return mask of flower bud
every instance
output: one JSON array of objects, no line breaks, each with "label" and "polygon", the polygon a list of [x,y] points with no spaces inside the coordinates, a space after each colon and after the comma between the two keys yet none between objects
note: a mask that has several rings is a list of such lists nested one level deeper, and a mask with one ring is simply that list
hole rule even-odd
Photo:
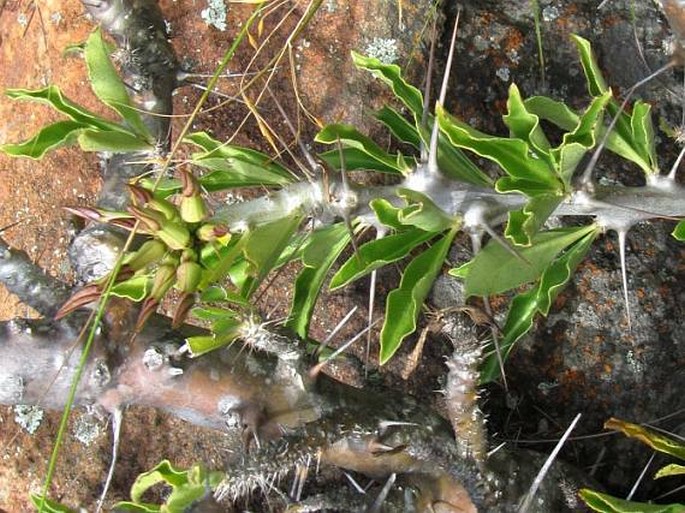
[{"label": "flower bud", "polygon": [[155,274],[152,287],[150,294],[150,298],[157,300],[159,302],[163,298],[174,283],[176,276],[176,266],[171,264],[164,264],[159,266]]},{"label": "flower bud", "polygon": [[192,293],[184,293],[181,298],[176,307],[176,309],[172,319],[172,328],[175,329],[179,328],[183,324],[195,302],[195,295]]},{"label": "flower bud", "polygon": [[181,217],[185,222],[192,223],[200,222],[207,218],[208,212],[203,198],[198,194],[191,196],[181,198],[180,209],[180,213]]},{"label": "flower bud", "polygon": [[180,220],[178,208],[174,204],[169,201],[165,199],[156,198],[152,198],[147,205],[150,208],[163,214],[166,220],[176,221]]},{"label": "flower bud", "polygon": [[191,236],[189,230],[182,224],[169,221],[163,223],[160,230],[157,231],[155,235],[170,248],[174,250],[182,250],[188,247],[191,241]]},{"label": "flower bud", "polygon": [[197,238],[201,240],[206,242],[210,242],[222,237],[226,236],[229,232],[227,228],[222,225],[218,225],[211,223],[206,223],[201,226],[197,229],[195,233]]},{"label": "flower bud", "polygon": [[186,293],[190,293],[196,291],[202,277],[202,269],[201,265],[193,261],[186,261],[179,265],[176,272],[176,284],[179,290]]},{"label": "flower bud", "polygon": [[127,210],[142,224],[144,228],[154,233],[160,230],[162,225],[167,220],[160,212],[143,207],[129,206]]},{"label": "flower bud", "polygon": [[157,262],[165,255],[168,250],[165,244],[159,240],[153,239],[155,240],[149,240],[142,244],[140,248],[131,256],[127,263],[128,266],[135,271],[137,271]]}]

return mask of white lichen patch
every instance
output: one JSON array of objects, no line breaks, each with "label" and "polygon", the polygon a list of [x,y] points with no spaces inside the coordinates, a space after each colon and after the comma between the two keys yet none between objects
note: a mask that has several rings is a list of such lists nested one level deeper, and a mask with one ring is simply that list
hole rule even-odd
[{"label": "white lichen patch", "polygon": [[224,0],[208,0],[208,8],[201,10],[201,17],[207,24],[216,28],[221,31],[225,31],[227,27],[226,23],[227,15],[227,9]]},{"label": "white lichen patch", "polygon": [[101,423],[92,415],[81,415],[76,421],[72,431],[75,439],[86,446],[90,446],[101,434]]},{"label": "white lichen patch", "polygon": [[34,434],[40,425],[44,415],[44,411],[40,408],[36,406],[19,404],[14,406],[15,419],[14,419],[17,424],[30,434]]},{"label": "white lichen patch", "polygon": [[399,56],[397,40],[393,38],[382,38],[376,37],[365,47],[365,54],[370,57],[376,58],[384,64],[394,64],[399,58]]}]

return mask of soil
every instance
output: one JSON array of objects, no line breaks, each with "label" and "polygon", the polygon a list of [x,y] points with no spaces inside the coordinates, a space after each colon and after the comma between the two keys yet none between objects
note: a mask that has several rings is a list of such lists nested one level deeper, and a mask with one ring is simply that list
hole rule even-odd
[{"label": "soil", "polygon": [[[335,121],[353,123],[382,142],[390,139],[375,126],[369,112],[390,98],[377,83],[354,70],[348,57],[350,48],[364,50],[377,37],[383,40],[396,39],[401,64],[420,85],[419,75],[425,64],[425,14],[430,2],[378,2],[326,0],[305,35],[292,46],[301,103],[313,116],[314,122],[299,108],[289,72],[276,73],[272,87],[299,127],[304,141],[312,139],[318,123]],[[611,319],[619,289],[609,284],[598,297],[592,282],[619,284],[615,259],[608,256],[609,238],[601,243],[591,263],[586,263],[568,292],[559,299],[553,323],[522,345],[521,355],[530,354],[511,375],[509,396],[496,389],[490,392],[501,438],[549,438],[560,432],[577,410],[601,403],[597,416],[605,418],[614,411],[605,399],[616,391],[590,380],[590,372],[578,379],[577,367],[619,372],[601,365],[605,347],[616,333],[582,333],[568,327],[569,318],[563,309],[578,310],[578,304],[598,304],[601,319]],[[65,206],[94,204],[101,183],[96,155],[85,155],[76,148],[63,148],[37,162],[0,156],[0,231],[12,246],[25,250],[42,268],[66,281],[71,279],[66,252],[77,225],[61,208]],[[94,26],[76,0],[6,0],[0,4],[0,88],[38,88],[54,82],[70,97],[97,112],[104,112],[89,89],[83,60],[64,49],[85,39]],[[476,118],[483,128],[501,129],[496,114],[502,110],[506,81],[478,74],[509,67],[512,73],[536,62],[532,32],[506,18],[515,12],[492,14],[474,7],[467,11],[463,50],[471,60],[464,72],[469,75],[457,87],[457,97],[465,99],[453,108],[469,121]],[[220,468],[225,460],[223,434],[195,428],[154,410],[126,412],[122,446],[108,503],[126,499],[134,478],[166,457],[182,468],[202,460],[208,467]],[[1,407],[0,412],[0,507],[10,512],[32,511],[28,492],[40,492],[59,421],[59,412],[48,412],[34,436],[27,433],[15,423],[13,408]],[[172,40],[186,67],[200,73],[212,73],[247,12],[242,6],[230,7],[227,32],[208,26],[199,15],[205,3],[164,0],[161,5],[171,28]],[[51,497],[91,509],[98,496],[111,458],[107,422],[95,423],[101,433],[87,446],[70,435],[62,449]],[[662,281],[638,282],[644,289],[655,288],[659,297],[647,294],[656,315],[636,313],[645,325],[658,315],[655,339],[671,350],[682,323],[683,251],[658,236],[636,239],[636,254],[649,249],[649,240],[668,248],[662,260],[651,254],[651,265],[665,265],[670,274]],[[398,377],[406,370],[401,356],[386,368],[380,378],[399,389],[410,390],[435,404],[448,343],[438,337],[427,344],[421,366],[407,381]],[[0,101],[0,142],[20,141],[56,117],[47,107],[14,102],[2,97]],[[354,304],[364,305],[366,291],[363,285],[327,299],[319,308],[312,328],[314,337],[323,338]],[[201,115],[193,129],[208,129],[221,140],[234,134],[247,114],[244,107],[234,105]],[[642,405],[634,421],[647,420],[663,413],[677,412],[683,400],[669,396],[668,402],[653,389],[657,376],[638,383],[621,400],[628,403],[632,393],[653,404],[657,394],[661,407]],[[264,308],[276,317],[287,308],[294,269],[279,275],[279,284],[264,296]],[[574,30],[591,28],[568,1],[550,29],[559,39]],[[571,346],[586,359],[570,370],[560,354],[546,353],[535,344],[550,336],[560,344],[575,336]],[[0,320],[36,315],[0,286]],[[234,142],[270,151],[258,125],[251,118],[238,132]],[[201,91],[185,86],[176,97],[175,114],[189,113]],[[556,91],[574,96],[583,86],[577,72],[551,77],[569,85]],[[662,371],[675,373],[685,362],[682,340]],[[245,70],[254,49],[243,44],[230,71]],[[628,483],[636,477],[634,461],[621,467],[613,480]],[[555,376],[561,376],[557,401],[553,404],[539,383],[554,385]],[[269,102],[260,111],[267,121],[280,119],[277,109]],[[537,88],[537,73],[520,73],[529,91]],[[574,59],[566,44],[549,52],[560,59]],[[391,268],[381,278],[384,287],[389,289],[398,274]],[[69,433],[82,432],[80,412],[71,419]],[[224,80],[220,87],[227,95],[236,92],[235,82]],[[506,405],[516,393],[526,402],[508,410]],[[275,122],[277,133],[292,142],[283,122]],[[615,39],[615,19],[607,16],[606,31]],[[356,331],[367,313],[361,307],[358,324],[346,327],[348,333]],[[602,421],[595,419],[585,430],[597,434]],[[283,33],[294,26],[294,18],[284,17]],[[643,350],[649,343],[632,341],[630,348]],[[574,460],[589,467],[593,461],[584,455]],[[670,381],[669,387],[678,390],[682,377]],[[404,31],[397,31],[397,20],[403,21]],[[304,2],[292,2],[301,13]],[[265,32],[278,22],[270,18]],[[620,375],[611,377],[620,386]],[[483,104],[492,111],[482,114]],[[210,108],[221,100],[212,98]],[[587,320],[574,320],[581,327]],[[513,54],[521,55],[514,65]],[[379,317],[384,305],[377,305]]]}]

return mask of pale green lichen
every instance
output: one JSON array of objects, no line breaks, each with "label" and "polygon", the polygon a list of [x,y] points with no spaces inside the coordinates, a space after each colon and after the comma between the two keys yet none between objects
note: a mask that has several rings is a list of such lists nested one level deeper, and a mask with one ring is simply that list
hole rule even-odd
[{"label": "pale green lichen", "polygon": [[367,56],[376,58],[384,64],[394,64],[399,58],[399,54],[397,40],[393,38],[382,38],[376,37],[366,46],[365,53]]},{"label": "pale green lichen", "polygon": [[15,422],[30,434],[34,434],[40,425],[44,415],[44,411],[40,407],[31,405],[17,404],[19,405],[14,406]]},{"label": "pale green lichen", "polygon": [[208,8],[201,10],[201,17],[208,25],[213,26],[219,30],[225,31],[227,27],[226,23],[227,15],[227,9],[224,0],[208,0]]}]

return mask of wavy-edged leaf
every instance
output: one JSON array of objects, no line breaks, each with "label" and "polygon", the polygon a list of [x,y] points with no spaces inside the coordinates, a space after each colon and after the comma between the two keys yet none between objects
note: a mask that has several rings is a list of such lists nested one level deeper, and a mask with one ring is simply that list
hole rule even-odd
[{"label": "wavy-edged leaf", "polygon": [[151,139],[151,134],[142,120],[140,113],[133,107],[125,85],[121,79],[109,56],[109,48],[103,40],[101,30],[98,28],[90,34],[85,45],[84,54],[91,86],[95,94],[101,101],[114,110],[123,118],[135,133],[140,135],[147,139]]},{"label": "wavy-edged leaf", "polygon": [[[126,511],[162,511],[166,513],[182,513],[195,502],[206,496],[208,490],[216,489],[223,477],[221,472],[207,471],[198,464],[186,471],[177,470],[168,460],[163,460],[153,469],[138,476],[131,488],[131,500],[115,505],[115,509]],[[141,501],[142,497],[149,489],[158,484],[164,484],[173,488],[162,507]],[[126,509],[138,506],[144,509]]]},{"label": "wavy-edged leaf", "polygon": [[42,513],[76,513],[76,511],[55,501],[48,499],[43,500],[43,496],[39,494],[31,493],[30,496],[32,502],[36,508],[40,508],[42,503]]},{"label": "wavy-edged leaf", "polygon": [[87,127],[98,128],[104,130],[124,130],[121,126],[106,120],[75,103],[63,95],[62,91],[56,85],[50,85],[44,88],[36,90],[18,89],[8,89],[5,93],[9,98],[15,100],[32,101],[47,104],[59,112],[66,115],[72,120],[81,123]]},{"label": "wavy-edged leaf", "polygon": [[216,321],[221,323],[222,332],[209,335],[200,335],[188,337],[186,341],[191,354],[194,357],[200,356],[225,346],[235,341],[240,335],[242,325],[242,321],[227,318],[223,321]]},{"label": "wavy-edged leaf", "polygon": [[8,155],[15,157],[24,157],[38,160],[42,158],[47,152],[55,148],[70,144],[86,126],[80,122],[72,121],[59,121],[43,128],[34,136],[30,139],[21,143],[13,144],[11,143],[0,145],[0,150]]},{"label": "wavy-edged leaf", "polygon": [[146,298],[150,290],[151,282],[150,276],[146,275],[139,275],[114,285],[111,290],[111,294],[117,297],[128,299],[135,302],[139,302]]},{"label": "wavy-edged leaf", "polygon": [[678,223],[671,234],[674,238],[680,241],[685,241],[685,220],[682,220],[678,222]]},{"label": "wavy-edged leaf", "polygon": [[496,241],[492,240],[469,262],[458,269],[449,272],[465,279],[465,295],[470,296],[486,296],[507,291],[529,282],[536,281],[560,252],[580,239],[589,234],[597,231],[597,226],[591,225],[582,227],[574,228],[564,228],[537,233],[532,239],[532,244],[527,247],[516,247],[521,259],[514,255]]},{"label": "wavy-edged leaf", "polygon": [[[371,158],[365,151],[352,147],[344,147],[342,150],[342,161],[341,158],[341,153],[337,148],[318,154],[321,159],[333,169],[346,169],[347,171],[360,170],[367,170],[393,174],[397,174],[397,168],[399,164],[396,162],[391,166],[374,158]],[[404,161],[406,164],[408,159],[410,167],[416,164],[413,159],[409,158]]]},{"label": "wavy-edged leaf", "polygon": [[384,364],[395,354],[404,339],[416,330],[416,322],[422,306],[446,258],[453,239],[457,232],[456,226],[428,249],[413,259],[406,268],[401,279],[400,286],[387,296],[385,318],[380,337],[380,365]]},{"label": "wavy-edged leaf", "polygon": [[648,428],[615,418],[610,418],[604,425],[605,429],[610,429],[614,431],[619,431],[628,437],[636,439],[649,446],[656,451],[673,456],[685,461],[685,443]]},{"label": "wavy-edged leaf", "polygon": [[508,212],[508,222],[505,231],[505,236],[511,240],[514,244],[521,246],[531,246],[533,237],[564,198],[558,195],[539,195],[531,198],[521,210]]},{"label": "wavy-edged leaf", "polygon": [[508,113],[503,118],[513,137],[526,141],[536,154],[546,160],[549,166],[554,164],[553,160],[549,157],[550,144],[539,123],[539,117],[528,111],[517,86],[512,83],[509,88],[509,94],[507,102]]},{"label": "wavy-edged leaf", "polygon": [[414,116],[417,123],[420,122],[423,110],[423,95],[419,90],[405,81],[402,77],[401,70],[399,66],[392,64],[385,64],[376,58],[363,56],[353,51],[351,53],[353,62],[357,68],[366,70],[372,73],[372,75],[378,78],[391,87],[394,94],[411,112]]},{"label": "wavy-edged leaf", "polygon": [[677,464],[668,464],[660,469],[654,476],[654,479],[659,479],[665,477],[669,477],[679,475],[685,475],[685,466]]},{"label": "wavy-edged leaf", "polygon": [[350,125],[340,124],[331,124],[324,127],[315,137],[315,141],[326,144],[335,144],[338,140],[344,145],[355,148],[363,152],[370,158],[376,160],[389,169],[395,169],[395,172],[405,175],[411,171],[411,166],[399,155],[393,155],[383,150],[372,140],[368,137],[362,134],[354,127]]},{"label": "wavy-edged leaf", "polygon": [[592,50],[591,42],[573,33],[572,38],[576,45],[579,53],[581,65],[583,69],[586,79],[589,94],[594,97],[599,96],[610,90],[597,63],[595,56]]},{"label": "wavy-edged leaf", "polygon": [[402,225],[415,227],[428,232],[439,233],[455,225],[456,219],[446,213],[441,209],[427,196],[420,192],[404,188],[399,188],[397,194],[407,203],[407,207],[402,208],[398,213],[397,219]]},{"label": "wavy-edged leaf", "polygon": [[100,151],[104,151],[118,153],[123,153],[141,151],[149,151],[154,148],[147,140],[132,133],[127,133],[119,131],[104,131],[88,129],[81,131],[78,135],[78,143],[82,150],[87,152]]},{"label": "wavy-edged leaf", "polygon": [[[529,331],[537,314],[547,315],[553,301],[566,284],[573,274],[577,266],[589,250],[598,233],[596,228],[577,242],[556,259],[543,273],[537,285],[528,291],[518,295],[513,299],[506,319],[500,346],[502,357],[506,359],[516,341]],[[481,383],[485,384],[496,379],[500,372],[499,360],[495,354],[491,354],[486,358],[481,373]]]},{"label": "wavy-edged leaf", "polygon": [[413,249],[435,236],[435,234],[418,229],[409,229],[409,230],[366,243],[359,247],[358,253],[350,257],[333,276],[330,283],[330,289],[334,290],[344,286],[359,278],[368,274],[374,270],[401,259],[408,255]]},{"label": "wavy-edged leaf", "polygon": [[287,325],[301,337],[306,338],[312,314],[319,294],[323,286],[324,281],[331,267],[345,247],[350,243],[351,237],[347,228],[342,222],[319,230],[312,234],[302,253],[303,270],[299,273],[295,283],[292,305]]},{"label": "wavy-edged leaf", "polygon": [[685,510],[685,505],[681,504],[660,505],[658,504],[640,503],[621,499],[589,489],[581,489],[579,493],[584,502],[595,511],[602,513],[683,513]]},{"label": "wavy-edged leaf", "polygon": [[241,296],[248,298],[254,292],[264,278],[275,266],[281,254],[288,245],[289,241],[300,224],[302,218],[296,214],[262,225],[246,232],[243,236],[246,240],[242,251],[249,266],[247,271],[250,277],[241,285]]},{"label": "wavy-edged leaf", "polygon": [[204,152],[192,154],[193,163],[215,172],[202,177],[200,181],[207,189],[213,191],[237,187],[262,186],[285,186],[293,181],[293,176],[288,170],[276,162],[269,156],[258,151],[222,143],[203,131],[187,135],[183,140],[204,149]]},{"label": "wavy-edged leaf", "polygon": [[650,168],[647,172],[651,174],[659,173],[656,153],[654,127],[651,116],[651,105],[641,101],[636,101],[633,106],[630,119],[632,134],[633,146],[645,162],[649,164]]},{"label": "wavy-edged leaf", "polygon": [[578,165],[589,149],[594,148],[601,134],[604,130],[602,123],[604,111],[612,95],[608,92],[600,96],[594,98],[590,105],[580,117],[574,129],[564,134],[562,144],[551,152],[558,164],[558,171],[567,188],[571,188],[571,180]]},{"label": "wavy-edged leaf", "polygon": [[524,104],[528,112],[534,114],[540,118],[551,122],[561,128],[567,131],[573,130],[578,124],[580,117],[563,102],[554,100],[548,97],[540,96],[533,96],[524,100]]},{"label": "wavy-edged leaf", "polygon": [[375,117],[386,126],[397,139],[405,143],[412,145],[414,148],[419,149],[421,145],[421,138],[416,127],[408,121],[398,112],[394,109],[388,106],[383,106],[379,111],[375,113]]},{"label": "wavy-edged leaf", "polygon": [[559,192],[563,190],[563,184],[544,160],[535,155],[531,150],[527,143],[522,140],[497,137],[482,133],[451,116],[439,107],[437,113],[439,125],[454,145],[470,150],[480,156],[496,162],[509,176],[501,178],[497,181],[497,190],[502,192],[517,191],[533,196],[539,194]]}]

